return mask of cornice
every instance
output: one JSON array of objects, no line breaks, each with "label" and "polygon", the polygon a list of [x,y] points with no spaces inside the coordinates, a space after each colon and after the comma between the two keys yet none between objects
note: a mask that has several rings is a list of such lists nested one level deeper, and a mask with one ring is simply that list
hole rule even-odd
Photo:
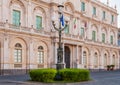
[{"label": "cornice", "polygon": [[96,1],[96,0],[93,1],[91,0],[91,4],[92,3],[106,10],[116,14],[117,15],[118,15],[117,10],[105,4],[100,1]]},{"label": "cornice", "polygon": [[46,6],[50,6],[50,3],[46,2],[42,0],[33,0],[30,2],[37,4],[37,5],[41,5],[44,4]]}]

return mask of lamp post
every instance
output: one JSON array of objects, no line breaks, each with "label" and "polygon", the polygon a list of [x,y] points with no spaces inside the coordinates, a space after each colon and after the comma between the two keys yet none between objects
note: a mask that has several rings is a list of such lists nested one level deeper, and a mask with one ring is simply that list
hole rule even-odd
[{"label": "lamp post", "polygon": [[63,5],[58,5],[59,11],[58,10],[59,18],[59,27],[57,28],[54,21],[52,21],[52,22],[54,29],[58,31],[59,35],[59,46],[57,50],[57,62],[56,66],[57,70],[62,69],[64,68],[63,57],[63,50],[61,40],[61,34],[63,30],[67,27],[67,20],[65,26],[63,27],[62,28],[60,19],[63,15],[63,12],[62,11],[64,7]]}]

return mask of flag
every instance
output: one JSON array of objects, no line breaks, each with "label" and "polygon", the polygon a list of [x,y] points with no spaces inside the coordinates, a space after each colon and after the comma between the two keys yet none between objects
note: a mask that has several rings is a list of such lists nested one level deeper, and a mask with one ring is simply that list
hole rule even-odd
[{"label": "flag", "polygon": [[74,30],[76,27],[76,19],[75,17],[74,24]]},{"label": "flag", "polygon": [[62,26],[64,26],[64,20],[63,13],[60,18],[60,23],[61,21]]}]

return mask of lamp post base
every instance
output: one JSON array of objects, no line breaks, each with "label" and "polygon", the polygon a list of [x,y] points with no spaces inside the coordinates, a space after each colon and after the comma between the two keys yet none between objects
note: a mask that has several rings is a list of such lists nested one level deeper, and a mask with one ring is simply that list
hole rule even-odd
[{"label": "lamp post base", "polygon": [[64,69],[64,63],[57,63],[56,65],[56,69],[59,70],[60,69]]}]

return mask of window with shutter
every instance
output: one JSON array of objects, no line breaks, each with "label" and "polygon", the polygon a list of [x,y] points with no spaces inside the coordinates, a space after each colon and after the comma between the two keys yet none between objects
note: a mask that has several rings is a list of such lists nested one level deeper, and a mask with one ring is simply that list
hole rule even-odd
[{"label": "window with shutter", "polygon": [[69,24],[64,30],[64,31],[67,35],[69,32]]},{"label": "window with shutter", "polygon": [[94,31],[92,31],[92,40],[96,41],[96,32]]},{"label": "window with shutter", "polygon": [[106,17],[106,13],[107,12],[103,11],[103,19],[107,18]]},{"label": "window with shutter", "polygon": [[96,7],[93,7],[93,15],[96,15]]},{"label": "window with shutter", "polygon": [[84,28],[82,26],[81,31],[81,36],[84,36]]},{"label": "window with shutter", "polygon": [[112,45],[113,43],[113,37],[112,34],[110,39],[112,40],[110,40]]},{"label": "window with shutter", "polygon": [[21,15],[20,11],[16,10],[13,10],[13,25],[18,26],[20,26],[20,15]]},{"label": "window with shutter", "polygon": [[105,35],[106,34],[102,33],[102,42],[105,43]]},{"label": "window with shutter", "polygon": [[40,16],[36,16],[36,29],[38,29],[38,30],[42,28],[42,17]]},{"label": "window with shutter", "polygon": [[115,22],[114,21],[114,15],[111,15],[111,23]]},{"label": "window with shutter", "polygon": [[85,3],[83,2],[81,2],[81,11],[85,11]]}]

